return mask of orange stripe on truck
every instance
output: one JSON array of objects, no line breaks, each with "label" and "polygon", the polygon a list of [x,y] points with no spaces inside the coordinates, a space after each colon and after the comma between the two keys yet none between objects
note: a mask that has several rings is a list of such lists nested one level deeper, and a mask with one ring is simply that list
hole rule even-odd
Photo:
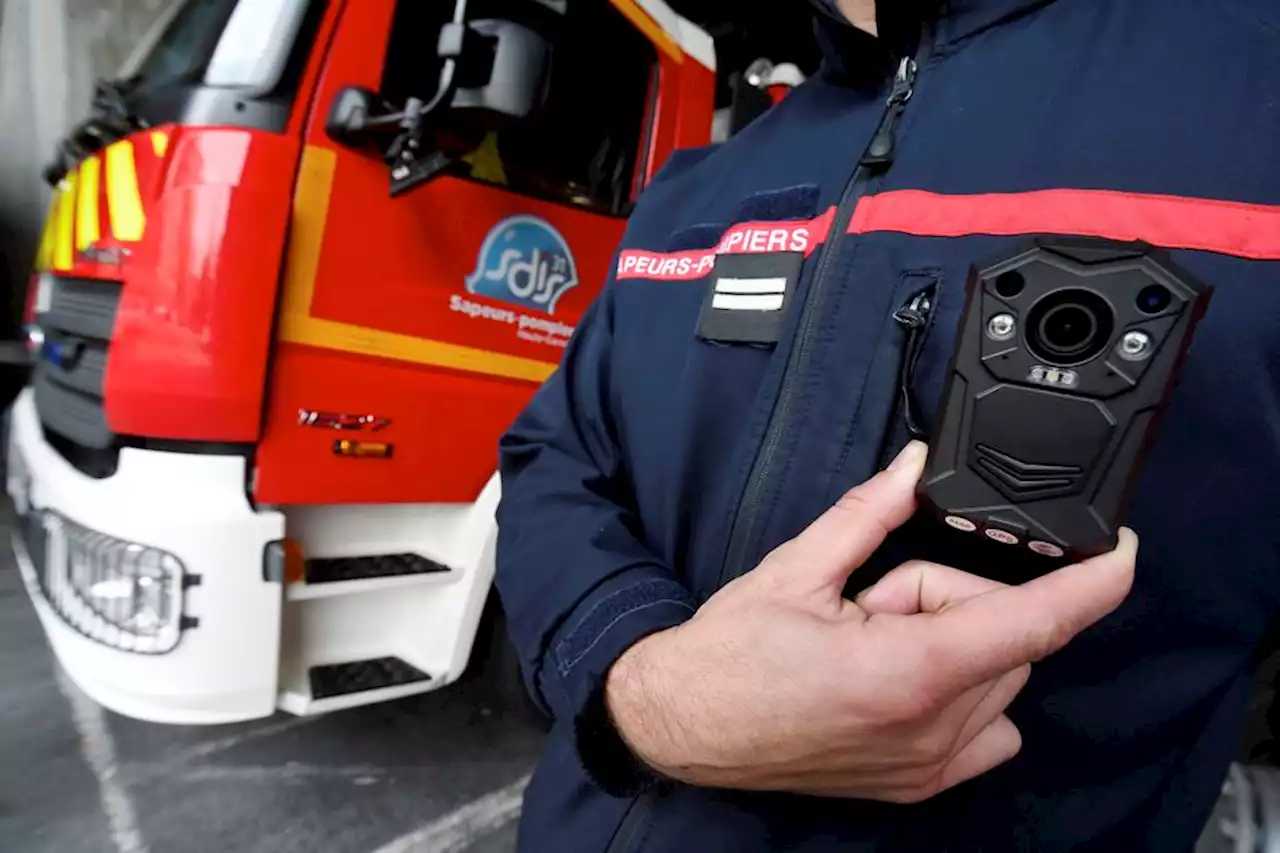
[{"label": "orange stripe on truck", "polygon": [[677,62],[683,62],[685,52],[672,36],[634,0],[610,0],[611,4],[660,50],[666,53]]},{"label": "orange stripe on truck", "polygon": [[337,165],[337,155],[332,149],[308,145],[304,150],[296,186],[278,336],[282,341],[324,349],[497,376],[542,382],[557,368],[556,364],[317,317],[311,315],[311,304],[322,251],[331,192]]}]

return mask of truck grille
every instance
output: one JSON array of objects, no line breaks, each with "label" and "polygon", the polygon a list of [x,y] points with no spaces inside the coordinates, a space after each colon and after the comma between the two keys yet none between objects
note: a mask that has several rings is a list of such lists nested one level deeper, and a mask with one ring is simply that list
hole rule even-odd
[{"label": "truck grille", "polygon": [[32,376],[36,405],[42,423],[53,444],[74,464],[94,476],[105,476],[114,470],[115,437],[107,426],[103,398],[103,388],[109,343],[113,332],[121,290],[120,283],[54,276],[49,281],[50,292],[46,310],[36,316],[36,323],[46,336]]}]

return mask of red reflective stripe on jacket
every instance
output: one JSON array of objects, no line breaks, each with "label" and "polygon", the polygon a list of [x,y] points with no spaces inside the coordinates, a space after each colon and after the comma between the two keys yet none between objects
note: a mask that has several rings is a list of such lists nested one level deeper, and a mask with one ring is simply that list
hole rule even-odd
[{"label": "red reflective stripe on jacket", "polygon": [[1057,189],[1004,194],[946,195],[916,190],[892,191],[862,199],[851,221],[849,233],[892,231],[920,236],[953,237],[984,234],[993,235],[1051,234],[1089,236],[1126,241],[1142,241],[1163,248],[1201,250],[1260,260],[1280,260],[1280,206],[1100,190]]},{"label": "red reflective stripe on jacket", "polygon": [[674,252],[655,252],[639,249],[628,249],[620,252],[616,274],[618,280],[641,278],[664,281],[685,281],[700,279],[711,271],[716,256],[722,254],[759,254],[779,252],[801,252],[808,256],[827,239],[836,209],[830,208],[816,218],[806,220],[756,221],[735,224],[724,233],[715,248]]}]

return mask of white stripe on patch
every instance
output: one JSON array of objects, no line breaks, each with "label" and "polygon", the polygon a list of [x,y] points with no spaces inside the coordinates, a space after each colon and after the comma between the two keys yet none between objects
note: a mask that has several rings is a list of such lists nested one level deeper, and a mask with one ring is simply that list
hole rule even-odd
[{"label": "white stripe on patch", "polygon": [[785,277],[777,277],[773,278],[748,279],[738,278],[722,278],[717,280],[715,287],[716,293],[737,294],[782,294],[786,292],[788,282]]},{"label": "white stripe on patch", "polygon": [[714,309],[741,311],[777,311],[783,307],[785,294],[769,294],[749,295],[716,293],[713,297],[712,305]]}]

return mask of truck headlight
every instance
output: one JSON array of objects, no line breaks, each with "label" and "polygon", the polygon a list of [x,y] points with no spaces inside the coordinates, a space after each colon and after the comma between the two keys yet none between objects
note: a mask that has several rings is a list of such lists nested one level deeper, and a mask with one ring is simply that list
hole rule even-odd
[{"label": "truck headlight", "polygon": [[50,511],[28,518],[28,547],[36,567],[42,593],[59,616],[77,631],[94,640],[122,650],[145,654],[164,654],[177,646],[184,625],[183,608],[187,576],[179,558],[162,550],[93,531]]}]

